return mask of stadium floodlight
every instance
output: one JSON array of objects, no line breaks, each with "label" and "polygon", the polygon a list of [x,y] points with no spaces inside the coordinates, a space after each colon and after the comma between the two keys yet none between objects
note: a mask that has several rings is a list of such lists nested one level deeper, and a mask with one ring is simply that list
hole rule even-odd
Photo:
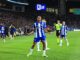
[{"label": "stadium floodlight", "polygon": [[29,5],[29,3],[25,3],[13,1],[11,0],[6,0],[8,1],[16,4],[25,5]]}]

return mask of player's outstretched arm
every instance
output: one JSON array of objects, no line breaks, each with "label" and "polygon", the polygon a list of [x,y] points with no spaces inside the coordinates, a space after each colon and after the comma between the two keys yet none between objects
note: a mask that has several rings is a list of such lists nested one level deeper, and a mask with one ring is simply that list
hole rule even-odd
[{"label": "player's outstretched arm", "polygon": [[33,31],[28,34],[29,35],[30,35],[34,33],[34,31]]},{"label": "player's outstretched arm", "polygon": [[47,32],[47,28],[44,28],[44,32]]}]

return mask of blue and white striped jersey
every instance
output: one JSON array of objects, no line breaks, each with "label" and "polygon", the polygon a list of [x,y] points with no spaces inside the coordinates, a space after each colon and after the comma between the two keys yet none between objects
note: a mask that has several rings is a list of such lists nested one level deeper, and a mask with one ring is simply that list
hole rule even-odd
[{"label": "blue and white striped jersey", "polygon": [[67,35],[67,26],[66,25],[63,25],[61,26],[60,35]]},{"label": "blue and white striped jersey", "polygon": [[34,25],[34,32],[35,38],[44,37],[45,37],[45,31],[44,31],[46,27],[46,23],[42,22],[35,22]]},{"label": "blue and white striped jersey", "polygon": [[3,33],[4,35],[5,31],[5,26],[0,26],[0,33]]}]

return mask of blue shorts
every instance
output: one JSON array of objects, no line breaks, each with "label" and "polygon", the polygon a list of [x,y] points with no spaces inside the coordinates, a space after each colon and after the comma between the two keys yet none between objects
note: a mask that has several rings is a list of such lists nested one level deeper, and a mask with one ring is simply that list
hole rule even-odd
[{"label": "blue shorts", "polygon": [[1,33],[1,37],[4,38],[6,37],[5,33]]},{"label": "blue shorts", "polygon": [[46,39],[46,37],[37,37],[39,38],[34,38],[34,42],[36,42],[43,41],[43,43]]},{"label": "blue shorts", "polygon": [[66,38],[66,35],[60,35],[61,38]]}]

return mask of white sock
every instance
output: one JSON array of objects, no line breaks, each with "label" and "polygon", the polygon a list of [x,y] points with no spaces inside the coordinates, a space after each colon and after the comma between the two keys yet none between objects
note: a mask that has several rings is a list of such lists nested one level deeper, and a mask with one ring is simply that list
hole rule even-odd
[{"label": "white sock", "polygon": [[10,37],[11,41],[13,39],[11,34]]},{"label": "white sock", "polygon": [[62,46],[62,40],[60,40],[60,46]]},{"label": "white sock", "polygon": [[33,52],[33,49],[30,49],[30,54],[34,53]]},{"label": "white sock", "polygon": [[68,47],[69,45],[69,43],[67,39],[65,39],[67,44]]},{"label": "white sock", "polygon": [[67,43],[69,42],[67,41],[69,40],[65,39]]},{"label": "white sock", "polygon": [[33,50],[34,49],[30,49],[30,51],[27,56],[28,58],[31,54],[32,56]]},{"label": "white sock", "polygon": [[46,50],[49,50],[48,46],[47,41],[45,41],[46,45]]},{"label": "white sock", "polygon": [[37,50],[40,50],[40,42],[38,42],[37,45]]},{"label": "white sock", "polygon": [[43,56],[47,55],[46,54],[46,50],[43,50]]},{"label": "white sock", "polygon": [[46,45],[46,50],[48,48],[47,45],[47,41],[45,41]]},{"label": "white sock", "polygon": [[3,39],[4,41],[5,44],[5,39]]}]

